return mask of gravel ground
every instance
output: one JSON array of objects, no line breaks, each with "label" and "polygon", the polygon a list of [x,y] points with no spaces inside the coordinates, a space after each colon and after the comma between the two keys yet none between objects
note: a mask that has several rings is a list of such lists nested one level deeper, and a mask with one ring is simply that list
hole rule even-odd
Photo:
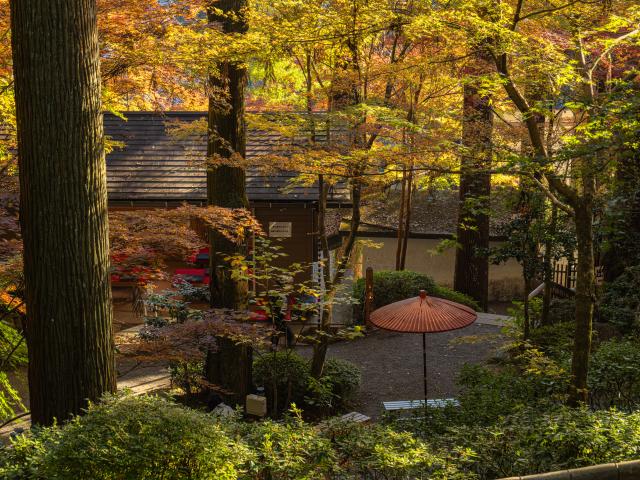
[{"label": "gravel ground", "polygon": [[[382,401],[423,399],[423,385],[422,336],[418,334],[405,334],[376,330],[365,337],[353,341],[336,343],[330,346],[328,356],[348,360],[358,365],[362,370],[362,385],[357,404],[354,408],[370,417],[377,417],[382,411]],[[442,398],[455,397],[459,390],[455,380],[462,366],[467,363],[481,363],[487,360],[502,343],[499,326],[476,324],[464,329],[450,332],[427,335],[427,344],[428,398]],[[311,352],[309,347],[299,347],[303,355],[310,356]]]}]

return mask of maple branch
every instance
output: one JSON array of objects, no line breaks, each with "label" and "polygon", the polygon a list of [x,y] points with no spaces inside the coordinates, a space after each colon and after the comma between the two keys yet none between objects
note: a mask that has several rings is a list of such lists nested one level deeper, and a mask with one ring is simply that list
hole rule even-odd
[{"label": "maple branch", "polygon": [[639,27],[615,39],[614,40],[609,47],[604,50],[601,54],[595,61],[592,66],[589,70],[589,76],[593,73],[600,61],[609,53],[622,42],[627,39],[636,35],[640,34],[640,27]]},{"label": "maple branch", "polygon": [[4,94],[4,93],[12,87],[14,83],[14,80],[12,80],[0,90],[0,95]]},{"label": "maple branch", "polygon": [[544,184],[541,180],[534,175],[529,176],[550,200],[551,202],[559,208],[570,216],[574,216],[574,213],[570,206],[561,201],[551,190],[548,186]]},{"label": "maple branch", "polygon": [[519,16],[516,23],[532,17],[546,14],[553,13],[572,6],[578,3],[598,3],[596,2],[586,2],[582,0],[573,0],[569,2],[560,6],[543,9],[531,12],[523,16]]}]

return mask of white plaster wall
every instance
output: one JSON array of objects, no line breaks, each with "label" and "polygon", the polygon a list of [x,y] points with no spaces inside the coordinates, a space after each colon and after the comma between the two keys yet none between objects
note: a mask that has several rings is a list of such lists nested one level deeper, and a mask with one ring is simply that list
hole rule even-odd
[{"label": "white plaster wall", "polygon": [[[441,253],[437,253],[437,247],[442,241],[438,239],[409,239],[405,269],[429,274],[439,284],[451,287],[453,283],[455,256],[453,247]],[[490,265],[489,280],[489,297],[491,301],[510,301],[521,298],[523,287],[523,280],[520,266],[514,259],[499,265]],[[370,266],[375,270],[395,270],[396,238],[360,237],[363,243],[359,250],[358,260],[355,269],[357,276],[361,276],[365,269]],[[498,246],[499,242],[492,242],[491,246]],[[376,244],[380,247],[376,248],[368,244]]]}]

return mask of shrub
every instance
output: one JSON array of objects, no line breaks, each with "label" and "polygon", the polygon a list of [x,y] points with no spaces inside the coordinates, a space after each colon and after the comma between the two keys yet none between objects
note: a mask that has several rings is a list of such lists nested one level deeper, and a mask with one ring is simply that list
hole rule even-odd
[{"label": "shrub", "polygon": [[494,425],[452,428],[450,437],[442,439],[442,447],[457,450],[470,450],[468,461],[464,468],[483,479],[492,479],[582,467],[590,465],[636,459],[640,450],[640,413],[626,414],[615,411],[597,411],[559,407],[551,411],[541,412],[534,407],[503,418]]},{"label": "shrub", "polygon": [[333,409],[340,410],[348,407],[358,393],[361,382],[361,371],[356,365],[346,360],[331,358],[326,361],[323,371],[322,378],[331,393]]},{"label": "shrub", "polygon": [[469,296],[465,294],[459,292],[447,287],[436,285],[435,290],[431,294],[432,296],[448,300],[465,305],[477,311],[481,309],[480,308],[476,301]]},{"label": "shrub", "polygon": [[253,376],[255,384],[264,387],[266,395],[270,402],[270,411],[277,414],[289,409],[292,402],[301,405],[304,400],[309,382],[310,370],[308,361],[292,350],[285,350],[262,354],[255,359],[253,365]]},{"label": "shrub", "polygon": [[529,341],[534,345],[539,348],[547,354],[557,359],[566,359],[572,350],[575,330],[575,322],[564,322],[541,326],[532,330]]},{"label": "shrub", "polygon": [[[431,277],[421,273],[409,271],[376,271],[373,277],[373,289],[374,297],[373,308],[379,308],[394,302],[417,296],[420,290],[425,290],[430,295],[461,303],[477,310],[479,306],[469,297],[445,287],[437,286]],[[353,297],[359,303],[355,310],[356,321],[362,321],[364,300],[365,278],[360,278],[355,283],[353,289]]]},{"label": "shrub", "polygon": [[49,478],[74,480],[88,478],[99,480],[132,478],[139,479],[236,479],[239,475],[239,466],[247,460],[249,452],[244,446],[230,439],[213,418],[154,396],[128,397],[109,396],[100,404],[90,406],[85,416],[75,418],[62,427],[34,430],[30,435],[19,438],[14,444],[16,452],[0,451],[0,478]]},{"label": "shrub", "polygon": [[203,383],[204,362],[185,362],[184,361],[172,363],[169,367],[169,371],[172,385],[179,388],[184,391],[187,396],[191,396],[201,391]]},{"label": "shrub", "polygon": [[625,272],[612,282],[605,285],[601,299],[600,308],[600,317],[602,321],[607,321],[619,328],[623,332],[628,332],[639,328],[640,314],[640,266],[626,268]]},{"label": "shrub", "polygon": [[549,308],[549,322],[553,324],[558,323],[564,323],[573,322],[575,318],[575,298],[570,298],[564,299],[556,298],[551,301]]},{"label": "shrub", "polygon": [[321,435],[316,427],[301,420],[299,411],[294,411],[294,416],[285,418],[283,422],[277,422],[269,420],[258,423],[249,424],[236,422],[230,425],[234,432],[239,435],[248,446],[256,455],[252,462],[247,465],[250,474],[243,478],[254,478],[279,480],[317,479],[330,478],[329,474],[337,472],[339,468],[336,461],[336,455],[331,440]]},{"label": "shrub", "polygon": [[613,340],[602,343],[592,357],[589,378],[589,387],[591,398],[591,403],[598,408],[607,408],[614,407],[629,410],[636,408],[640,403],[640,368],[640,347],[636,341],[628,340]]},{"label": "shrub", "polygon": [[441,455],[425,442],[417,438],[408,432],[397,431],[387,426],[346,423],[336,419],[328,422],[324,434],[332,439],[338,454],[338,462],[342,467],[344,476],[339,478],[356,478],[375,479],[379,478],[398,479],[461,479],[469,480],[475,477],[466,473],[459,472],[455,461],[460,460],[460,456],[454,454],[456,460],[449,458],[451,454]]},{"label": "shrub", "polygon": [[559,403],[563,400],[568,386],[569,376],[566,370],[537,350],[529,349],[522,353],[513,363],[494,370],[484,366],[472,365],[465,365],[460,374],[458,382],[462,390],[459,397],[461,406],[456,413],[459,417],[457,421],[466,424],[489,424],[501,417],[536,404],[541,408],[548,408],[550,404]]},{"label": "shrub", "polygon": [[293,402],[299,406],[306,404],[313,407],[317,413],[325,414],[339,411],[349,406],[359,389],[361,380],[361,371],[354,363],[339,359],[328,359],[325,364],[322,377],[318,380],[311,377],[309,362],[294,351],[289,350],[263,354],[254,360],[253,370],[254,382],[259,386],[264,386],[266,395],[269,400],[271,412],[275,414],[280,414],[288,410]]}]

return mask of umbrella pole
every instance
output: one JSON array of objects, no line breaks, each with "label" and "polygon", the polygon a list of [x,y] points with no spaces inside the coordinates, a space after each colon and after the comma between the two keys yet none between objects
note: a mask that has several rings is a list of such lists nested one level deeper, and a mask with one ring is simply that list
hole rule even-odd
[{"label": "umbrella pole", "polygon": [[427,405],[427,367],[426,344],[426,334],[424,333],[422,334],[423,346],[423,373],[424,391],[424,395],[425,409]]}]

